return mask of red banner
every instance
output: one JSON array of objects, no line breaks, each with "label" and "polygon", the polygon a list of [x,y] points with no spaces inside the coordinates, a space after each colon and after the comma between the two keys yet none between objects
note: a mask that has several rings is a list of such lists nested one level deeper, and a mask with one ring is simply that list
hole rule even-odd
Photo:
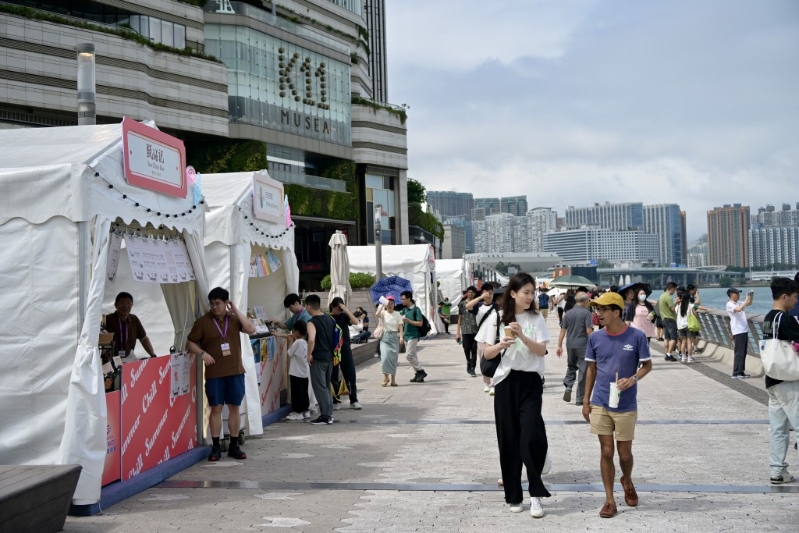
[{"label": "red banner", "polygon": [[172,396],[172,356],[163,356],[124,364],[122,368],[121,413],[121,453],[122,481],[127,480],[196,446],[196,359],[191,355],[190,386],[186,393],[176,396]]},{"label": "red banner", "polygon": [[105,395],[107,407],[107,454],[105,460],[102,478],[102,487],[120,479],[121,471],[121,440],[120,414],[121,404],[120,391],[109,392]]}]

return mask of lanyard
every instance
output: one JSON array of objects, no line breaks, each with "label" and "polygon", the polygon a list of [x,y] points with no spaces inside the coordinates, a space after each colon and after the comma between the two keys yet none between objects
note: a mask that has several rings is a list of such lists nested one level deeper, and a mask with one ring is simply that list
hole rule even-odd
[{"label": "lanyard", "polygon": [[128,337],[128,332],[129,328],[127,323],[125,324],[124,333],[123,335],[123,331],[121,319],[121,318],[118,318],[119,329],[119,333],[121,342],[121,344],[120,348],[124,348],[126,344]]},{"label": "lanyard", "polygon": [[229,318],[229,316],[225,316],[225,325],[224,334],[223,332],[220,328],[215,318],[212,319],[215,326],[223,340],[224,341],[226,340],[228,328]]}]

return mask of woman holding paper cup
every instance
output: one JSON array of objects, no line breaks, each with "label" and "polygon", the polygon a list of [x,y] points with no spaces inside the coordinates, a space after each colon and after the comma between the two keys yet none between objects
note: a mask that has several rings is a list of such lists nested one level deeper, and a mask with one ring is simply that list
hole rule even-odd
[{"label": "woman holding paper cup", "polygon": [[383,387],[389,386],[389,382],[392,387],[397,386],[395,378],[398,362],[398,358],[400,341],[403,336],[403,326],[401,315],[395,311],[395,301],[394,297],[390,295],[386,297],[380,297],[380,305],[376,312],[376,316],[382,321],[383,333],[380,342],[380,354],[382,363],[381,367],[384,377],[382,383]]},{"label": "woman holding paper cup", "polygon": [[[537,518],[544,516],[541,498],[550,496],[541,479],[548,448],[545,426],[541,415],[544,367],[544,357],[549,336],[546,324],[534,305],[535,281],[529,274],[519,273],[512,277],[501,300],[502,317],[500,325],[502,337],[499,343],[489,338],[483,356],[489,360],[502,357],[493,377],[495,389],[494,406],[501,467],[505,498],[512,512],[521,512],[523,508],[523,494],[521,480],[522,465],[526,466],[531,500],[530,514]],[[487,319],[486,327],[496,330],[497,325],[497,312]]]}]

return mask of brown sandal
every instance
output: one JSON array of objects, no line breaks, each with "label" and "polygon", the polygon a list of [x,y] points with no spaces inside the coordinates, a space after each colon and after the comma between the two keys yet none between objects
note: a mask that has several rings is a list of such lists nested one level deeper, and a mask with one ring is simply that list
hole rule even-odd
[{"label": "brown sandal", "polygon": [[625,496],[625,504],[631,507],[635,507],[639,504],[639,499],[636,491],[634,486],[630,481],[630,488],[626,488],[624,485],[623,477],[621,483],[624,490]]},{"label": "brown sandal", "polygon": [[605,503],[603,507],[599,512],[599,516],[603,518],[611,518],[617,514],[617,508],[615,503]]}]

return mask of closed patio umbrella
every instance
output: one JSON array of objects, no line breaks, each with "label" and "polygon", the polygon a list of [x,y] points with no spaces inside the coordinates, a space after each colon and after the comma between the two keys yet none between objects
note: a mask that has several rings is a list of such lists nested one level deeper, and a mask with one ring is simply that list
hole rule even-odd
[{"label": "closed patio umbrella", "polygon": [[340,297],[344,300],[345,305],[349,305],[349,297],[352,293],[352,289],[349,280],[350,269],[349,258],[347,252],[347,237],[338,230],[331,237],[329,244],[331,248],[331,287],[328,302],[336,297]]}]

